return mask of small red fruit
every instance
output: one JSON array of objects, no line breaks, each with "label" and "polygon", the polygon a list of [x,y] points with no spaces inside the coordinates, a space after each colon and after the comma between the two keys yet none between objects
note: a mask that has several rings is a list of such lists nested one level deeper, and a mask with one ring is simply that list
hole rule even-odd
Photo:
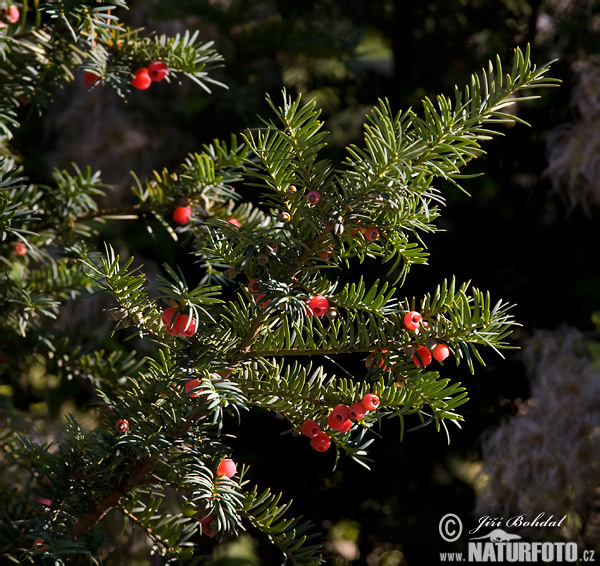
[{"label": "small red fruit", "polygon": [[333,253],[333,249],[331,246],[327,246],[326,249],[324,249],[319,252],[319,256],[323,259],[330,259]]},{"label": "small red fruit", "polygon": [[185,390],[187,394],[191,397],[196,398],[194,397],[198,397],[201,395],[197,391],[193,391],[196,389],[201,385],[201,381],[197,379],[192,379],[188,380],[185,386]]},{"label": "small red fruit", "polygon": [[39,499],[39,503],[47,507],[51,507],[52,506],[52,502],[51,500],[46,498],[41,498],[43,499]]},{"label": "small red fruit", "polygon": [[317,191],[310,191],[306,196],[307,202],[310,204],[314,205],[318,203],[320,201],[321,197],[320,193]]},{"label": "small red fruit", "polygon": [[254,278],[249,282],[248,287],[251,293],[255,294],[260,292],[262,288],[262,283],[259,278]]},{"label": "small red fruit", "polygon": [[366,229],[365,235],[366,239],[370,241],[374,241],[378,239],[380,235],[380,234],[379,230],[375,227],[370,227]]},{"label": "small red fruit", "polygon": [[48,548],[47,546],[41,538],[38,538],[33,541],[33,549],[39,551],[44,550]]},{"label": "small red fruit", "polygon": [[127,420],[125,419],[120,419],[116,421],[115,426],[116,430],[121,433],[123,433],[127,432],[129,428],[129,424]]},{"label": "small red fruit", "polygon": [[233,477],[237,471],[237,467],[234,461],[230,458],[226,458],[222,460],[217,469],[216,475],[219,476],[224,475],[229,478]]},{"label": "small red fruit", "polygon": [[193,318],[188,315],[184,315],[177,316],[177,318],[173,326],[173,331],[177,334],[187,336],[192,336],[196,331],[196,322]]},{"label": "small red fruit", "polygon": [[318,295],[314,297],[309,301],[307,302],[308,310],[308,315],[313,316],[320,317],[326,314],[329,309],[329,302],[326,297]]},{"label": "small red fruit", "polygon": [[188,223],[192,215],[192,211],[190,206],[180,206],[174,209],[173,215],[173,219],[177,224],[184,225]]},{"label": "small red fruit", "polygon": [[83,76],[83,79],[84,83],[88,88],[95,84],[100,78],[98,75],[92,72],[88,71],[86,71]]},{"label": "small red fruit", "polygon": [[414,362],[418,367],[422,367],[426,366],[430,364],[432,360],[432,353],[424,346],[420,345],[416,347],[416,351],[412,358]]},{"label": "small red fruit", "polygon": [[317,422],[313,420],[305,420],[301,426],[301,430],[302,434],[310,438],[314,438],[320,432],[320,428]]},{"label": "small red fruit", "polygon": [[421,314],[416,311],[410,311],[405,315],[404,319],[404,323],[406,327],[410,330],[418,330],[423,319]]},{"label": "small red fruit", "polygon": [[165,309],[161,315],[161,320],[165,327],[168,334],[173,335],[179,334],[178,328],[176,328],[178,324],[180,319],[180,315],[176,313],[178,309],[171,307]]},{"label": "small red fruit", "polygon": [[[19,20],[20,16],[20,12],[17,6],[11,5],[9,8],[4,10],[4,14],[8,15],[8,19],[10,23],[15,23]],[[0,21],[0,29],[6,27],[6,24],[2,21]]]},{"label": "small red fruit", "polygon": [[447,345],[439,343],[433,350],[432,353],[433,357],[436,361],[441,362],[446,359],[450,355],[450,351]]},{"label": "small red fruit", "polygon": [[329,435],[325,432],[321,431],[314,437],[310,441],[311,445],[316,451],[323,452],[329,449],[331,442]]},{"label": "small red fruit", "polygon": [[336,422],[341,423],[346,421],[350,417],[349,408],[345,405],[339,404],[335,406],[330,415]]},{"label": "small red fruit", "polygon": [[205,509],[201,509],[196,516],[196,519],[202,524],[207,524],[211,522],[214,517],[213,513],[206,514],[206,510]]},{"label": "small red fruit", "polygon": [[176,314],[177,310],[177,309],[172,307],[168,307],[162,312],[161,316],[161,320],[164,325],[167,326],[171,325],[172,322],[174,322],[174,318]]},{"label": "small red fruit", "polygon": [[208,523],[202,524],[202,534],[212,537],[216,532],[216,526],[213,521]]},{"label": "small red fruit", "polygon": [[241,225],[239,221],[235,218],[231,218],[227,219],[227,222],[238,228],[241,228]]},{"label": "small red fruit", "polygon": [[331,413],[328,417],[327,422],[328,426],[333,429],[340,432],[347,432],[352,426],[352,421],[348,418],[342,421],[338,420],[334,414],[335,413]]},{"label": "small red fruit", "polygon": [[14,243],[13,249],[16,254],[20,256],[26,255],[27,251],[27,245],[23,242],[19,242]]},{"label": "small red fruit", "polygon": [[366,411],[371,411],[375,410],[379,407],[380,401],[379,397],[375,394],[369,393],[364,396],[361,403]]},{"label": "small red fruit", "polygon": [[132,78],[131,83],[133,87],[140,90],[144,90],[150,87],[152,80],[148,73],[148,68],[142,67],[135,71]]},{"label": "small red fruit", "polygon": [[349,408],[349,414],[351,419],[358,420],[365,416],[366,410],[362,403],[358,402],[354,402]]},{"label": "small red fruit", "polygon": [[149,76],[152,81],[157,82],[162,81],[168,73],[168,69],[166,64],[161,61],[157,61],[150,63],[147,70]]}]

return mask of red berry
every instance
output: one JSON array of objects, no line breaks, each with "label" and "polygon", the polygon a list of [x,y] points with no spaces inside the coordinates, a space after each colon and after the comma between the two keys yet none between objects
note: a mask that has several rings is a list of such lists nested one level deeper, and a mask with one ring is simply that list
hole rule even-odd
[{"label": "red berry", "polygon": [[175,334],[187,336],[192,336],[196,331],[196,322],[193,318],[188,315],[179,315],[173,325],[173,330]]},{"label": "red berry", "polygon": [[320,201],[321,197],[320,193],[317,191],[311,191],[307,194],[306,198],[308,203],[313,205],[316,204]]},{"label": "red berry", "polygon": [[327,423],[329,427],[340,432],[347,432],[352,426],[352,422],[349,418],[342,420],[337,419],[335,414],[331,412],[327,419]]},{"label": "red berry", "polygon": [[419,312],[415,311],[410,311],[405,315],[404,319],[404,323],[407,328],[411,330],[418,330],[422,321],[422,316]]},{"label": "red berry", "polygon": [[212,537],[216,532],[216,526],[213,521],[208,523],[202,524],[202,534]]},{"label": "red berry", "polygon": [[168,70],[166,64],[160,61],[156,61],[149,64],[148,69],[148,74],[151,80],[155,82],[162,81],[167,74]]},{"label": "red berry", "polygon": [[46,498],[41,498],[43,499],[39,499],[39,503],[47,507],[51,507],[52,506],[52,502],[51,500]]},{"label": "red berry", "polygon": [[254,295],[258,308],[265,309],[270,305],[271,301],[269,300],[262,301],[263,298],[266,297],[266,293],[258,293]]},{"label": "red berry", "polygon": [[179,327],[181,315],[177,314],[177,308],[170,307],[165,309],[161,315],[161,319],[165,327],[168,334],[172,335],[176,335],[180,333]]},{"label": "red berry", "polygon": [[174,316],[176,315],[177,309],[172,307],[169,307],[164,310],[161,315],[161,320],[164,325],[167,326],[171,325],[171,324],[174,320]]},{"label": "red berry", "polygon": [[242,227],[241,226],[240,222],[235,218],[231,218],[227,219],[227,222],[238,228]]},{"label": "red berry", "polygon": [[327,298],[319,295],[314,297],[309,301],[307,303],[309,316],[313,316],[320,317],[326,314],[329,309],[329,303]]},{"label": "red berry", "polygon": [[185,389],[186,393],[191,397],[195,398],[200,396],[200,392],[194,391],[196,389],[201,385],[201,381],[197,379],[191,379],[186,382]]},{"label": "red berry", "polygon": [[86,71],[83,76],[83,79],[84,83],[88,88],[95,84],[100,78],[98,75],[92,72],[88,71]]},{"label": "red berry", "polygon": [[226,458],[221,461],[218,467],[216,473],[217,477],[223,475],[229,478],[233,477],[237,471],[237,467],[234,461],[230,458]]},{"label": "red berry", "polygon": [[273,241],[271,241],[267,243],[267,247],[274,256],[277,253],[278,249],[278,243]]},{"label": "red berry", "polygon": [[249,282],[248,287],[251,293],[255,294],[260,292],[262,288],[262,283],[259,278],[254,278]]},{"label": "red berry", "polygon": [[323,452],[329,449],[331,442],[329,435],[325,432],[321,431],[314,437],[310,441],[311,445],[316,451]]},{"label": "red berry", "polygon": [[149,75],[147,68],[142,67],[135,71],[132,78],[131,83],[133,87],[140,90],[144,90],[150,87],[152,80]]},{"label": "red berry", "polygon": [[203,509],[196,515],[196,519],[202,524],[207,524],[211,522],[214,517],[215,516],[211,513],[207,515],[205,509]]},{"label": "red berry", "polygon": [[13,247],[14,252],[18,255],[21,256],[25,255],[27,252],[27,246],[25,243],[21,242],[16,242]]},{"label": "red berry", "polygon": [[379,397],[375,394],[369,393],[364,396],[361,403],[366,411],[371,411],[375,410],[379,407],[380,401]]},{"label": "red berry", "polygon": [[449,356],[450,352],[449,347],[444,344],[439,343],[433,350],[432,353],[433,357],[436,361],[441,362]]},{"label": "red berry", "polygon": [[320,431],[319,425],[316,421],[312,420],[305,420],[301,426],[301,430],[302,434],[310,438],[315,437]]},{"label": "red berry", "polygon": [[322,250],[319,252],[319,256],[323,259],[330,259],[333,253],[333,249],[331,246],[327,246],[326,249]]},{"label": "red berry", "polygon": [[332,428],[336,430],[340,424],[340,422],[335,419],[333,414],[331,412],[328,416],[327,421],[327,425],[331,428]]},{"label": "red berry", "polygon": [[173,219],[177,224],[184,225],[188,223],[192,215],[192,211],[190,206],[180,206],[174,209],[173,215]]},{"label": "red berry", "polygon": [[374,241],[378,239],[380,235],[380,234],[379,230],[375,227],[370,227],[366,230],[365,235],[366,239],[370,241]]},{"label": "red berry", "polygon": [[365,408],[361,402],[354,402],[349,408],[349,412],[350,418],[356,420],[360,419],[364,416],[366,412]]},{"label": "red berry", "polygon": [[125,419],[120,419],[116,421],[115,426],[116,430],[121,433],[126,433],[129,428],[129,424],[127,420]]},{"label": "red berry", "polygon": [[39,551],[44,550],[48,548],[47,546],[41,538],[36,538],[33,542],[33,549]]},{"label": "red berry", "polygon": [[350,417],[349,409],[346,405],[338,404],[334,408],[330,414],[330,416],[339,423],[344,422]]},{"label": "red berry", "polygon": [[[17,6],[11,5],[9,8],[4,10],[4,14],[8,15],[8,19],[10,23],[15,23],[19,20],[20,16],[20,12]],[[6,24],[2,21],[0,21],[0,28],[6,27]]]},{"label": "red berry", "polygon": [[418,367],[422,367],[426,366],[430,364],[432,360],[432,353],[424,346],[420,345],[416,347],[416,351],[412,358],[414,362]]}]

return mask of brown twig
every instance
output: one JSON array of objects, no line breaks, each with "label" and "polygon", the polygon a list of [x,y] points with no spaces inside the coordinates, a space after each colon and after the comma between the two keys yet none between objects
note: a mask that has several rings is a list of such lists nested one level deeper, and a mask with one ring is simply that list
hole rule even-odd
[{"label": "brown twig", "polygon": [[[110,510],[119,505],[121,499],[137,486],[147,483],[149,475],[158,463],[160,459],[161,454],[154,452],[150,457],[134,465],[129,474],[120,482],[118,486],[95,504],[92,510],[90,511],[77,522],[74,529],[75,537],[79,538],[83,535],[106,515]],[[198,410],[192,413],[173,430],[173,436],[180,438],[186,434],[194,423],[204,414],[204,410]]]}]

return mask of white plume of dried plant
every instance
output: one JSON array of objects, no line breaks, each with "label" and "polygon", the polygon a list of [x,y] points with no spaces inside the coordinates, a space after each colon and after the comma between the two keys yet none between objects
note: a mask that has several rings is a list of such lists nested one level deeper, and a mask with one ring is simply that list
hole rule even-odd
[{"label": "white plume of dried plant", "polygon": [[557,331],[537,331],[524,348],[524,360],[531,377],[531,398],[520,406],[518,414],[490,434],[483,442],[483,462],[475,485],[477,493],[475,516],[511,517],[523,514],[531,521],[541,512],[547,520],[551,514],[557,521],[566,516],[561,529],[533,528],[518,533],[549,540],[553,538],[582,542],[591,540],[600,545],[600,380],[600,365],[590,354],[590,341],[579,331],[573,328],[562,328]]},{"label": "white plume of dried plant", "polygon": [[591,58],[582,64],[577,74],[577,83],[572,92],[571,103],[576,118],[573,122],[560,125],[548,133],[547,144],[547,154],[548,166],[542,175],[550,179],[553,189],[563,197],[570,211],[579,206],[590,216],[593,207],[600,206],[600,56]]}]

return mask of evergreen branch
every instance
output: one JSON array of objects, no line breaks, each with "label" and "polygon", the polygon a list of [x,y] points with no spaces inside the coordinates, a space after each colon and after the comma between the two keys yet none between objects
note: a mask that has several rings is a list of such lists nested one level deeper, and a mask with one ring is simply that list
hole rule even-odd
[{"label": "evergreen branch", "polygon": [[129,258],[121,268],[119,264],[120,258],[115,253],[111,246],[106,245],[106,259],[102,259],[102,268],[85,261],[83,262],[92,272],[101,276],[103,280],[98,283],[100,288],[109,291],[117,301],[120,311],[124,315],[118,323],[124,327],[130,320],[138,328],[140,335],[151,332],[158,334],[157,329],[156,314],[157,308],[144,289],[146,279],[143,274],[134,274],[139,268],[130,273],[129,270],[134,258]]},{"label": "evergreen branch", "polygon": [[259,494],[255,486],[251,492],[247,492],[244,502],[244,509],[241,514],[255,527],[268,536],[271,541],[279,548],[286,558],[286,563],[301,566],[317,566],[323,563],[320,554],[321,545],[308,545],[306,544],[317,535],[305,534],[313,525],[309,522],[301,522],[301,517],[292,519],[284,518],[285,513],[289,510],[292,501],[279,505],[281,495],[272,494],[268,488]]},{"label": "evergreen branch", "polygon": [[[293,102],[284,89],[283,94],[284,103],[282,107],[277,108],[270,97],[266,97],[268,103],[284,127],[282,134],[288,139],[289,146],[294,156],[293,165],[300,185],[310,191],[319,191],[326,182],[330,167],[327,161],[316,162],[318,152],[327,145],[323,141],[329,132],[319,132],[323,124],[318,119],[320,112],[315,110],[316,100],[311,100],[307,105],[301,106],[301,95]],[[269,124],[271,132],[274,125]]]},{"label": "evergreen branch", "polygon": [[116,28],[111,22],[116,22],[117,17],[111,14],[111,10],[117,7],[127,9],[127,3],[121,0],[101,0],[97,3],[106,5],[90,7],[89,2],[81,2],[61,0],[45,0],[37,9],[47,14],[55,21],[55,34],[60,34],[62,25],[71,34],[73,41],[77,42],[81,35],[89,32],[90,36],[94,37],[95,33]]},{"label": "evergreen branch", "polygon": [[173,37],[163,35],[139,39],[135,38],[133,42],[126,42],[124,48],[127,53],[127,46],[131,45],[133,49],[132,55],[141,60],[149,62],[160,60],[168,65],[170,74],[176,75],[178,71],[185,75],[209,93],[211,92],[206,83],[210,83],[223,88],[228,88],[225,84],[210,77],[208,71],[221,66],[223,59],[221,55],[211,48],[213,41],[202,44],[198,44],[199,31],[197,30],[192,33],[186,30],[183,35],[177,34]]},{"label": "evergreen branch", "polygon": [[119,504],[124,495],[128,493],[136,487],[149,481],[149,476],[156,465],[159,461],[160,457],[158,453],[154,453],[148,458],[131,466],[129,473],[115,486],[113,490],[102,499],[94,504],[93,509],[77,521],[74,528],[74,534],[77,539],[85,534],[111,510]]},{"label": "evergreen branch", "polygon": [[516,49],[511,73],[503,76],[501,63],[498,57],[495,68],[490,61],[488,71],[483,70],[483,82],[474,74],[469,85],[461,92],[456,90],[454,104],[444,95],[437,96],[437,107],[428,99],[424,99],[424,118],[420,118],[411,110],[394,116],[387,101],[381,101],[369,117],[365,130],[366,151],[352,145],[348,160],[349,174],[358,187],[354,199],[376,190],[389,190],[390,183],[399,189],[422,191],[420,181],[409,181],[408,171],[421,172],[427,176],[440,176],[445,179],[453,179],[467,162],[482,153],[479,142],[498,132],[485,128],[485,124],[518,121],[516,117],[501,111],[508,105],[519,101],[532,100],[531,96],[515,98],[515,94],[526,88],[537,88],[557,85],[557,80],[544,78],[550,64],[537,68],[531,64],[528,46],[524,55],[520,48]]}]

